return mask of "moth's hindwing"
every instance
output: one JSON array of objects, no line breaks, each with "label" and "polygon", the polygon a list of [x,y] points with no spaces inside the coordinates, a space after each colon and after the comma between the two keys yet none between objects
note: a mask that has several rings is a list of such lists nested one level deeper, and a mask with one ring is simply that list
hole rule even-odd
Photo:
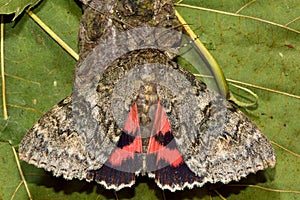
[{"label": "moth's hindwing", "polygon": [[135,182],[135,177],[137,173],[141,170],[142,166],[142,162],[139,156],[142,152],[142,142],[140,130],[136,102],[131,108],[129,113],[123,130],[121,134],[120,138],[116,147],[106,162],[100,169],[88,171],[87,180],[94,180],[98,183],[109,189],[119,190],[123,188],[132,186]]}]

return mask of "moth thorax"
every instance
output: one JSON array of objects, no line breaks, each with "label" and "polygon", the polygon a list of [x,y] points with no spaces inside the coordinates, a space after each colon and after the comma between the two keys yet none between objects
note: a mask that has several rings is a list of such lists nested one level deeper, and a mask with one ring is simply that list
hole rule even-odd
[{"label": "moth thorax", "polygon": [[140,87],[138,96],[137,101],[137,105],[139,116],[140,125],[145,127],[150,124],[153,119],[152,119],[154,116],[154,112],[158,99],[158,97],[156,87],[157,87],[156,84],[147,84]]}]

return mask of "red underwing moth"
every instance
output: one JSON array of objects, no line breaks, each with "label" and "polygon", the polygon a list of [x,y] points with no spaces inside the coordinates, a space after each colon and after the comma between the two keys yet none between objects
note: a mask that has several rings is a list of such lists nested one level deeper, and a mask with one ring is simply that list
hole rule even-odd
[{"label": "red underwing moth", "polygon": [[181,28],[175,16],[172,0],[117,1],[113,0],[83,0],[83,14],[79,30],[80,59],[76,65],[73,93],[57,104],[36,122],[20,142],[19,153],[21,159],[40,168],[50,171],[56,176],[62,176],[66,179],[83,179],[89,181],[95,181],[108,189],[119,190],[133,185],[137,175],[146,175],[154,179],[160,188],[173,191],[202,186],[206,183],[226,183],[237,181],[251,173],[275,166],[276,158],[274,150],[268,140],[252,121],[234,106],[216,92],[210,89],[206,85],[173,61],[182,40]]}]

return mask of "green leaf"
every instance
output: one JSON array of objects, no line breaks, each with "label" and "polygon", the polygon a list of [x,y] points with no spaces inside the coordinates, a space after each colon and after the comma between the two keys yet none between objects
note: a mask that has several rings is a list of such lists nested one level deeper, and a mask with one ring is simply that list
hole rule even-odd
[{"label": "green leaf", "polygon": [[[14,199],[26,199],[27,195],[23,184],[17,191],[17,186],[21,181],[11,147],[6,141],[10,140],[16,146],[27,131],[40,116],[72,91],[73,72],[76,61],[57,44],[28,16],[24,15],[16,24],[12,23],[5,24],[5,55],[6,85],[9,121],[0,121],[0,170],[0,199],[10,199],[16,190]],[[200,37],[205,39],[205,43],[210,47],[210,51],[222,67],[227,78],[238,80],[257,85],[294,94],[300,94],[299,79],[299,64],[300,34],[289,30],[255,20],[207,11],[178,7],[179,11]],[[207,186],[200,188],[173,193],[165,191],[166,199],[220,199],[214,189],[228,199],[300,199],[299,164],[299,158],[274,145],[277,155],[277,164],[275,169],[270,169],[248,177],[237,184],[252,184],[273,189],[298,191],[298,194],[294,192],[276,192],[250,187],[227,185]],[[298,99],[249,87],[259,95],[259,102],[257,108],[250,110],[243,110],[263,131],[268,138],[300,155],[299,136],[300,130],[299,119],[300,104]],[[116,199],[114,192],[104,189],[96,184],[77,180],[67,181],[60,178],[56,178],[40,169],[26,163],[20,162],[34,199]],[[81,14],[79,6],[72,0],[52,0],[43,2],[33,11],[72,48],[77,49],[77,31]],[[287,23],[299,16],[300,9],[296,1],[288,0],[283,2],[279,0],[273,0],[272,4],[266,1],[256,1],[242,10],[240,14],[256,17],[283,24]],[[151,179],[139,177],[135,186],[129,189],[124,189],[117,193],[119,199],[163,199],[163,194]],[[199,1],[185,0],[185,4],[194,5],[234,13],[240,8],[245,5],[245,1],[236,0],[232,1]],[[288,25],[292,28],[300,31],[300,20]],[[294,48],[286,46],[291,44]]]},{"label": "green leaf", "polygon": [[20,15],[28,5],[30,9],[31,8],[40,2],[42,0],[9,0],[11,1],[4,0],[0,0],[0,14],[15,14],[14,19]]}]

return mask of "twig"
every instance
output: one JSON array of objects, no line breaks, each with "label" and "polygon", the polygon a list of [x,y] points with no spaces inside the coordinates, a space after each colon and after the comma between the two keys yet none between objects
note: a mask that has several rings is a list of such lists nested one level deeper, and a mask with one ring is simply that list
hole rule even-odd
[{"label": "twig", "polygon": [[116,198],[116,200],[119,200],[116,190],[113,190],[114,194]]},{"label": "twig", "polygon": [[18,156],[14,147],[12,144],[10,144],[15,157],[16,162],[18,169],[20,175],[25,187],[29,199],[32,200],[32,197],[30,192],[25,178],[22,170],[20,164],[18,157]]},{"label": "twig", "polygon": [[300,155],[288,149],[273,141],[269,141],[274,145],[275,145],[280,148],[294,156],[300,158]]},{"label": "twig", "polygon": [[236,14],[237,14],[247,7],[254,3],[255,2],[257,1],[255,0],[253,0],[247,3],[243,6],[237,11],[236,10]]},{"label": "twig", "polygon": [[26,110],[32,111],[37,113],[40,114],[44,114],[44,113],[34,108],[21,106],[17,105],[9,104],[7,104],[7,106],[21,109]]},{"label": "twig", "polygon": [[177,6],[189,8],[211,12],[226,15],[243,18],[249,19],[257,21],[268,24],[283,28],[296,33],[300,34],[300,31],[289,27],[288,26],[273,22],[259,18],[251,16],[238,14],[234,13],[232,13],[224,11],[212,9],[196,6],[189,5],[185,4],[174,4]]},{"label": "twig", "polygon": [[222,200],[226,200],[226,198],[221,195],[217,190],[214,190],[214,192],[218,194],[218,195]]},{"label": "twig", "polygon": [[258,101],[258,97],[257,94],[250,90],[244,87],[231,83],[229,84],[232,85],[232,86],[244,91],[253,96],[255,99],[254,101],[250,103],[242,102],[235,98],[235,97],[232,93],[230,96],[229,100],[230,100],[236,103],[238,106],[243,107],[251,107],[256,105]]},{"label": "twig", "polygon": [[4,61],[4,22],[3,15],[1,15],[1,40],[0,38],[1,46],[1,56],[1,70],[2,88],[2,94],[3,112],[3,116],[4,120],[7,120],[8,118],[7,108],[6,101],[6,95],[5,78]]},{"label": "twig", "polygon": [[218,88],[220,93],[225,97],[228,98],[229,96],[229,91],[227,83],[223,72],[216,61],[213,57],[205,47],[201,41],[199,40],[197,36],[190,27],[191,26],[188,26],[186,22],[180,14],[175,9],[175,13],[178,19],[183,26],[186,32],[189,36],[191,38],[195,40],[194,42],[197,48],[202,54],[206,60],[209,65],[211,71],[217,83]]},{"label": "twig", "polygon": [[264,87],[252,84],[239,81],[231,79],[225,79],[228,81],[233,83],[237,83],[243,85],[255,88],[267,91],[279,94],[284,95],[295,98],[300,99],[300,96],[292,94],[289,93],[276,90]]},{"label": "twig", "polygon": [[297,17],[284,25],[286,26],[290,25],[290,24],[295,22],[296,21],[300,19],[300,16]]},{"label": "twig", "polygon": [[300,191],[292,190],[287,190],[275,189],[263,187],[258,185],[254,185],[240,184],[231,184],[227,185],[227,186],[231,187],[229,186],[238,187],[249,187],[256,188],[268,191],[283,193],[289,193],[300,194]]},{"label": "twig", "polygon": [[77,60],[79,59],[79,55],[69,46],[56,34],[39,18],[31,11],[30,10],[26,10],[26,11],[31,18],[40,26],[61,46],[74,58]]},{"label": "twig", "polygon": [[[232,79],[226,78],[226,81],[233,83],[238,83],[236,84],[244,85],[250,87],[252,87],[258,89],[263,90],[274,93],[283,95],[294,98],[299,99],[300,99],[300,96],[281,91],[268,88],[261,86],[256,85],[244,82]],[[213,78],[212,76],[208,75],[207,75],[193,74],[198,77]]]},{"label": "twig", "polygon": [[30,80],[24,78],[9,74],[5,73],[5,76],[8,77],[12,78],[26,82],[38,85],[40,86],[40,84],[41,83]]},{"label": "twig", "polygon": [[13,194],[14,195],[12,195],[10,200],[13,200],[16,195],[17,192],[23,183],[23,181],[22,179],[16,188]]}]

